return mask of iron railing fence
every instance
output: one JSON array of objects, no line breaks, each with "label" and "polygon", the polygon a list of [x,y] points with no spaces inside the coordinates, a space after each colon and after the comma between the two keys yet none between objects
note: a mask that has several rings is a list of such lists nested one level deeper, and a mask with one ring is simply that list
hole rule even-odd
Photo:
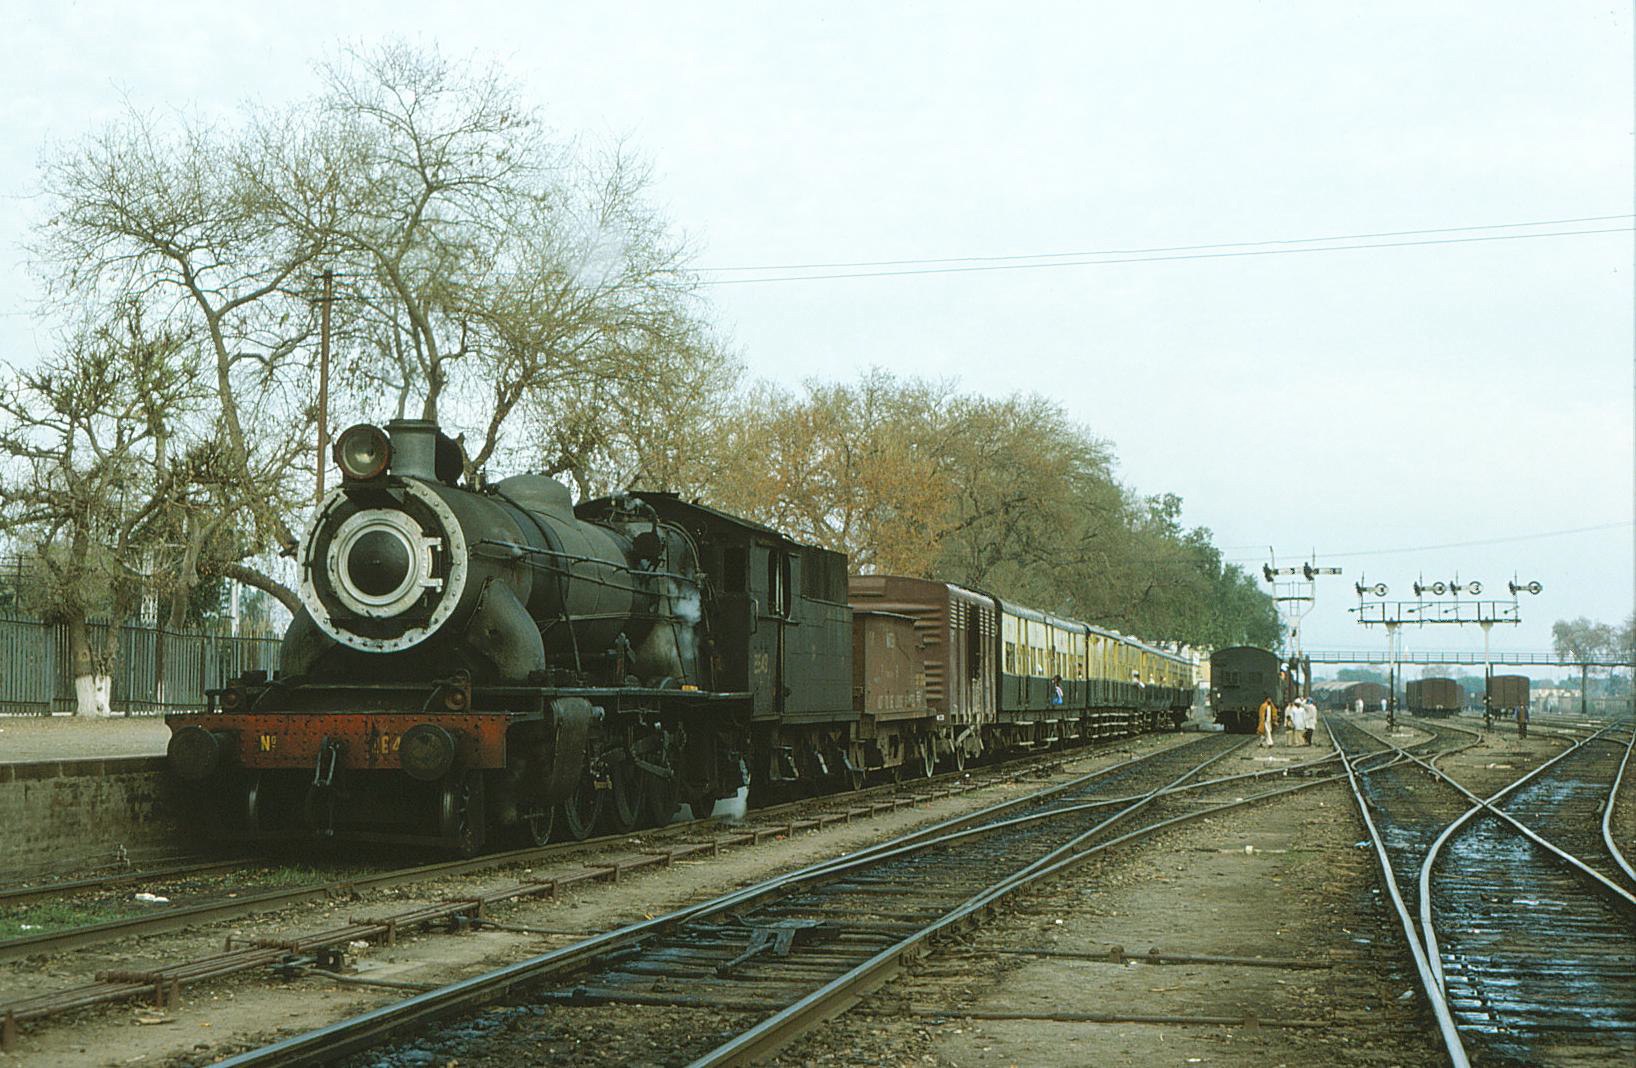
[{"label": "iron railing fence", "polygon": [[[164,630],[150,626],[126,624],[119,627],[117,659],[111,674],[110,709],[125,715],[151,715],[203,707],[206,690],[220,687],[230,678],[246,670],[277,670],[280,639],[262,636],[238,636],[205,630]],[[74,712],[77,702],[67,626],[14,616],[0,616],[0,715],[44,715]],[[91,623],[87,628],[89,641],[97,648],[106,640],[111,623]]]}]

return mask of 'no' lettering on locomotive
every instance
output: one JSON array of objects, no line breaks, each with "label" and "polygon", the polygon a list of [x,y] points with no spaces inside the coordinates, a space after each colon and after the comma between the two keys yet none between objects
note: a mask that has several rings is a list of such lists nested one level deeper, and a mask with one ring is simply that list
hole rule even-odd
[{"label": "'no' lettering on locomotive", "polygon": [[333,450],[343,483],[325,499],[299,552],[301,610],[286,631],[278,673],[248,672],[212,693],[205,712],[171,716],[170,766],[196,789],[217,834],[237,840],[301,835],[434,844],[469,853],[497,835],[532,843],[667,822],[684,802],[698,814],[748,784],[753,804],[791,784],[807,790],[858,787],[868,772],[930,771],[988,753],[1179,724],[1192,702],[1198,666],[1187,656],[942,583],[868,576],[848,581],[846,558],[669,493],[622,494],[574,504],[565,486],[538,474],[462,486],[459,448],[427,421],[348,428]]}]

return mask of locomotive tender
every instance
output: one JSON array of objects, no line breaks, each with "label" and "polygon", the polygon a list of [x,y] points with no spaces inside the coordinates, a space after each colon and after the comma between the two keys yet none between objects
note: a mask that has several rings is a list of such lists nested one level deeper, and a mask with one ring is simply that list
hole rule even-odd
[{"label": "locomotive tender", "polygon": [[343,482],[325,498],[298,555],[302,606],[285,635],[278,673],[248,672],[211,693],[205,712],[170,716],[169,764],[195,790],[218,835],[240,840],[301,835],[433,844],[471,853],[497,834],[532,843],[669,821],[682,802],[701,815],[748,783],[753,804],[783,788],[855,789],[869,772],[930,771],[990,752],[1178,724],[1192,701],[1197,666],[1188,657],[942,583],[875,577],[855,579],[850,602],[846,558],[669,493],[622,494],[574,504],[562,483],[536,474],[462,485],[463,456],[432,422],[399,419],[383,430],[363,424],[342,432],[333,451]]}]

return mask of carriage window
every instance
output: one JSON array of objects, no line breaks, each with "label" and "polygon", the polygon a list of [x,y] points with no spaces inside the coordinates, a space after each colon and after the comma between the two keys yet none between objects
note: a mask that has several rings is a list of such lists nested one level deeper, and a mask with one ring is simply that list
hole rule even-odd
[{"label": "carriage window", "polygon": [[1016,674],[1016,648],[1015,643],[1008,641],[1004,647],[1004,671],[1009,674]]},{"label": "carriage window", "polygon": [[824,600],[839,604],[847,602],[847,581],[845,556],[822,549],[812,548],[803,551],[801,557],[801,591],[804,598]]}]

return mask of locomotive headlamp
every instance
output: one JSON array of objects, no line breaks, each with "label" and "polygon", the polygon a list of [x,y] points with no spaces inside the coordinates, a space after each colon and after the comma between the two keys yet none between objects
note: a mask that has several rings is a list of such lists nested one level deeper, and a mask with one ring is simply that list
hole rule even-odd
[{"label": "locomotive headlamp", "polygon": [[345,478],[357,481],[371,480],[385,473],[390,463],[392,451],[389,439],[384,430],[369,424],[358,424],[344,430],[337,439],[333,449],[333,457]]}]

